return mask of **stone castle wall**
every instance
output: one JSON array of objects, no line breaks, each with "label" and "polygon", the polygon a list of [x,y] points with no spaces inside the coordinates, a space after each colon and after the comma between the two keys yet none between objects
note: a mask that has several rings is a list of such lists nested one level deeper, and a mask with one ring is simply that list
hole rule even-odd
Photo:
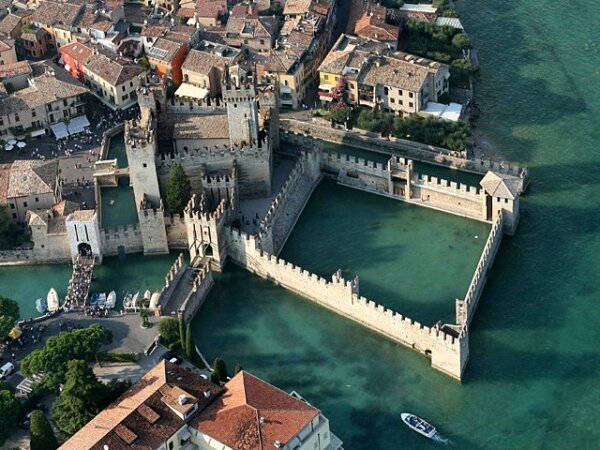
[{"label": "stone castle wall", "polygon": [[67,243],[65,247],[60,247],[57,252],[47,251],[44,249],[36,248],[24,249],[4,250],[0,251],[0,266],[34,265],[43,264],[56,264],[70,262],[71,258]]},{"label": "stone castle wall", "polygon": [[401,315],[359,295],[358,288],[358,281],[348,281],[342,278],[339,272],[333,276],[331,281],[326,280],[299,267],[278,258],[259,249],[255,238],[231,228],[226,228],[228,256],[236,263],[250,271],[318,304],[355,321],[395,341],[424,354],[431,356],[433,367],[457,379],[461,379],[464,366],[468,358],[468,336],[464,331],[456,338],[436,327],[430,328]]},{"label": "stone castle wall", "polygon": [[177,214],[171,217],[167,216],[165,219],[166,231],[169,249],[174,250],[188,250],[188,240],[187,227],[184,218]]},{"label": "stone castle wall", "polygon": [[268,143],[263,143],[261,147],[211,147],[177,152],[173,155],[161,155],[157,157],[156,164],[162,183],[167,179],[170,168],[173,164],[180,164],[184,169],[190,180],[193,189],[198,190],[202,187],[202,173],[223,172],[229,172],[235,160],[237,167],[239,195],[246,198],[270,196],[271,170],[271,161]]},{"label": "stone castle wall", "polygon": [[210,267],[210,263],[206,262],[201,268],[196,271],[196,277],[194,278],[190,292],[179,309],[178,315],[185,323],[189,323],[204,303],[214,283],[213,275]]},{"label": "stone castle wall", "polygon": [[125,253],[141,253],[143,250],[143,242],[140,228],[136,225],[129,225],[119,227],[103,229],[101,231],[101,236],[103,252],[105,256],[119,255],[119,248],[122,247]]},{"label": "stone castle wall", "polygon": [[281,119],[280,128],[283,133],[282,138],[294,140],[299,138],[318,139],[338,144],[355,146],[367,150],[389,154],[398,154],[416,160],[458,169],[470,172],[484,174],[490,171],[528,178],[528,169],[515,163],[486,160],[473,160],[465,158],[460,152],[455,152],[442,148],[392,137],[384,139],[378,134],[356,129],[352,131],[337,128],[333,128],[328,124],[321,124],[313,122],[307,122],[291,119]]},{"label": "stone castle wall", "polygon": [[411,187],[413,199],[421,205],[437,209],[478,220],[486,221],[486,195],[482,190],[472,187],[426,175],[420,175],[411,180]]},{"label": "stone castle wall", "polygon": [[141,232],[143,244],[143,250],[144,254],[164,254],[169,252],[165,218],[161,201],[158,208],[138,209],[138,215],[139,225]]},{"label": "stone castle wall", "polygon": [[458,324],[470,325],[487,279],[487,275],[491,268],[503,237],[503,216],[501,213],[496,219],[491,229],[487,240],[470,283],[464,300],[456,300],[456,320]]},{"label": "stone castle wall", "polygon": [[309,199],[314,189],[321,179],[320,158],[320,153],[303,153],[288,177],[279,193],[274,199],[262,222],[261,241],[264,249],[275,255],[279,254]]}]

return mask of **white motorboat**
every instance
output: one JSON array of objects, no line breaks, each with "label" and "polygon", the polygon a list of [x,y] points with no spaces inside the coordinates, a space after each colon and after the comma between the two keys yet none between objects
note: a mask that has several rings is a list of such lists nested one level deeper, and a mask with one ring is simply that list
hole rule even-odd
[{"label": "white motorboat", "polygon": [[133,296],[133,298],[131,302],[131,307],[133,308],[137,308],[140,297],[140,293],[139,292],[135,292],[137,293]]},{"label": "white motorboat", "polygon": [[424,436],[430,439],[438,432],[435,427],[424,420],[415,415],[408,413],[402,413],[401,416],[402,421],[410,428],[415,431]]},{"label": "white motorboat", "polygon": [[117,297],[115,291],[111,291],[108,295],[106,301],[106,305],[104,306],[108,309],[115,309]]},{"label": "white motorboat", "polygon": [[151,292],[150,290],[146,290],[144,293],[144,297],[143,295],[144,300],[150,300],[151,296]]},{"label": "white motorboat", "polygon": [[123,306],[124,308],[128,308],[132,306],[133,296],[134,295],[129,292],[127,292],[123,300]]},{"label": "white motorboat", "polygon": [[58,310],[60,305],[59,304],[59,297],[55,289],[51,288],[48,292],[46,302],[47,300],[47,308],[49,312],[54,312]]},{"label": "white motorboat", "polygon": [[100,293],[98,296],[97,306],[100,308],[102,308],[106,307],[107,298],[106,293]]}]

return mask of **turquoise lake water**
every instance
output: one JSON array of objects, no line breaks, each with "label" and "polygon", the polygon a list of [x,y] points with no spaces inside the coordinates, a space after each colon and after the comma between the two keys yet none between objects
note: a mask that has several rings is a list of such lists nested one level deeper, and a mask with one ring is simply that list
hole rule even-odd
[{"label": "turquoise lake water", "polygon": [[[600,154],[597,144],[600,140],[600,9],[592,2],[523,0],[519,2],[460,0],[462,20],[478,50],[482,68],[477,98],[483,112],[478,125],[509,159],[529,165],[533,182],[522,204],[522,219],[516,236],[504,240],[471,329],[470,361],[462,385],[431,369],[426,358],[232,266],[216,276],[217,282],[193,326],[197,343],[208,359],[223,355],[231,368],[237,363],[285,390],[296,390],[321,409],[348,450],[444,448],[444,444],[429,442],[402,426],[399,413],[409,410],[430,420],[458,449],[597,449],[600,441],[600,351],[598,270],[600,266]],[[403,308],[425,311],[405,300],[401,291],[367,280],[378,272],[370,247],[362,247],[365,260],[340,261],[339,234],[358,235],[370,222],[365,218],[338,223],[331,229],[304,215],[283,254],[298,262],[318,244],[295,237],[311,231],[320,234],[319,253],[308,261],[326,274],[340,266],[363,272],[362,293],[401,303]],[[154,258],[135,256],[107,260],[98,280],[109,288],[120,283],[124,290],[159,287],[175,255]],[[0,294],[28,301],[46,293],[51,285],[65,285],[71,270],[66,266],[0,269]],[[367,231],[367,239],[381,239],[385,248],[393,242],[391,228],[401,228],[403,217],[412,214],[401,204],[393,205],[398,214],[380,208],[377,220],[383,236]],[[341,206],[357,217],[373,210],[380,199],[370,197],[374,205],[351,205],[356,194],[349,190]],[[320,189],[308,208],[318,210],[337,196],[335,188]],[[437,278],[460,293],[465,291],[459,274],[437,270]],[[431,316],[452,312],[453,297],[448,293],[448,304],[431,300]],[[440,242],[451,239],[443,229],[430,244],[438,251],[445,250]],[[437,221],[423,223],[421,233],[439,226]],[[387,279],[396,259],[387,267],[377,266]],[[424,286],[426,304],[435,286]]]}]

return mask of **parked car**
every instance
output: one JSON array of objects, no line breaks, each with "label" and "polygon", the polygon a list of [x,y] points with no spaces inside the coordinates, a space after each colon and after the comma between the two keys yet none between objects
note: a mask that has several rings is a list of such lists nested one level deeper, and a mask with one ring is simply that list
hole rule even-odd
[{"label": "parked car", "polygon": [[4,379],[8,377],[13,371],[14,373],[15,368],[14,364],[10,362],[6,362],[1,368],[0,366],[0,379]]}]

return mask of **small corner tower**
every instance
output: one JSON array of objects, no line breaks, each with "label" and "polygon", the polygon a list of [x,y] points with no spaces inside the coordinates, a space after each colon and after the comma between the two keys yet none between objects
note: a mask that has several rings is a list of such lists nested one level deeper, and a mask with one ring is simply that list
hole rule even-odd
[{"label": "small corner tower", "polygon": [[509,235],[514,234],[519,220],[519,199],[520,195],[523,191],[523,179],[512,175],[503,174],[489,171],[480,182],[480,184],[486,194],[485,216],[487,220],[495,221],[501,212],[502,214],[504,232]]},{"label": "small corner tower", "polygon": [[230,76],[228,67],[225,67],[222,83],[222,96],[227,108],[229,126],[230,140],[232,146],[254,146],[258,141],[258,132],[259,128],[257,99],[256,90],[253,83],[243,79],[235,80]]}]

